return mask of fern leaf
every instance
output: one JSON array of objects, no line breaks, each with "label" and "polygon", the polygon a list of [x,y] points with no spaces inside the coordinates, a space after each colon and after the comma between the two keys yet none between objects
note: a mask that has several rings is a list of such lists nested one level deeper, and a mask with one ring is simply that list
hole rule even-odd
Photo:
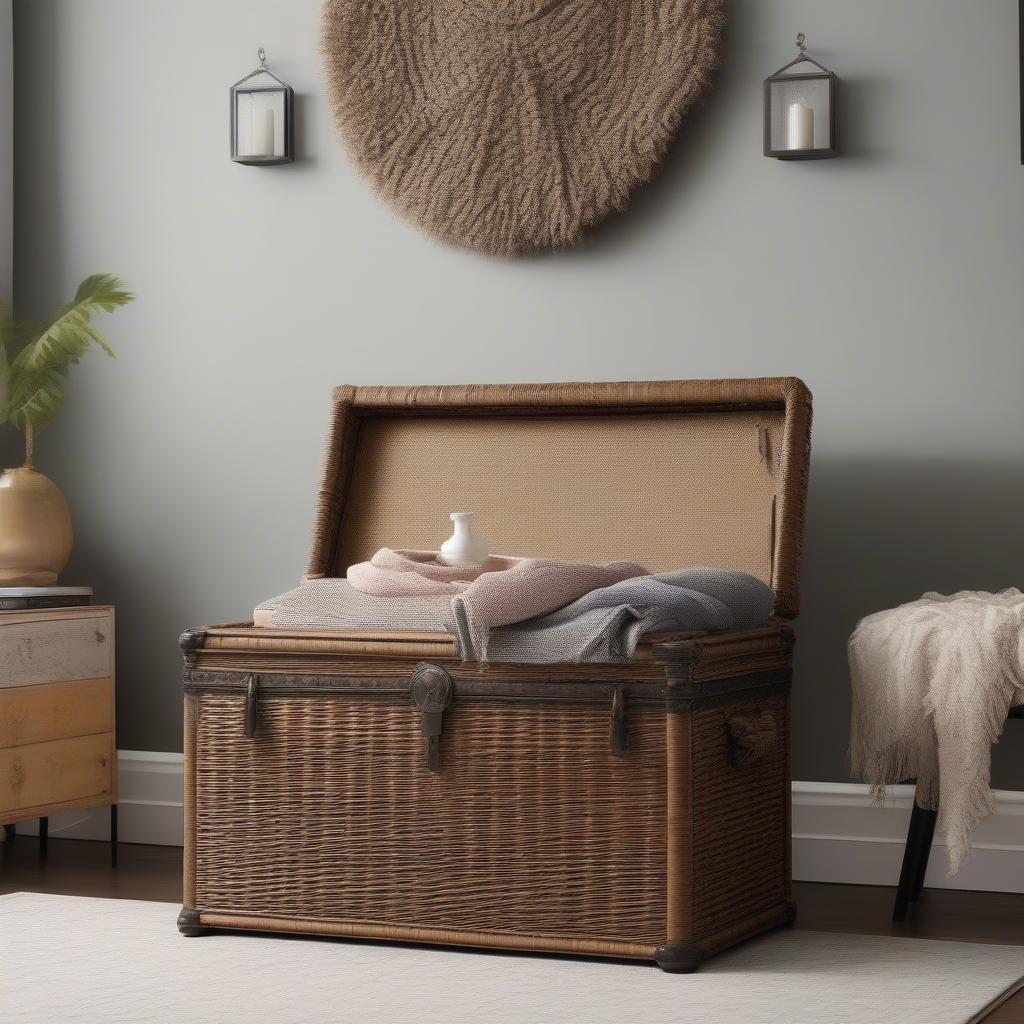
[{"label": "fern leaf", "polygon": [[130,302],[134,299],[134,295],[123,287],[123,283],[114,275],[107,272],[88,276],[79,286],[72,304],[76,305],[88,300],[106,312],[112,312]]},{"label": "fern leaf", "polygon": [[24,431],[30,422],[34,429],[44,426],[55,417],[64,400],[64,374],[60,369],[49,367],[37,372],[21,371],[16,370],[8,375],[9,391],[7,400],[9,421],[20,430]]},{"label": "fern leaf", "polygon": [[96,312],[111,312],[133,300],[134,296],[124,288],[118,278],[111,274],[96,274],[85,279],[80,285],[72,302],[65,306],[50,323],[43,327],[37,338],[20,351],[14,361],[15,366],[34,374],[48,368],[64,367],[77,362],[94,343],[112,357],[113,351],[89,321]]}]

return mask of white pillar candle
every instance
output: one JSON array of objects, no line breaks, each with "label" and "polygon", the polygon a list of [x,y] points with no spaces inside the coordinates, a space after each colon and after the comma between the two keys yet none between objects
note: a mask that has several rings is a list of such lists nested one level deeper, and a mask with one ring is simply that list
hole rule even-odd
[{"label": "white pillar candle", "polygon": [[272,109],[258,109],[254,107],[252,115],[250,155],[257,156],[273,156],[275,152],[274,143],[274,113]]},{"label": "white pillar candle", "polygon": [[813,112],[812,108],[800,102],[789,105],[788,113],[787,148],[791,150],[814,149]]}]

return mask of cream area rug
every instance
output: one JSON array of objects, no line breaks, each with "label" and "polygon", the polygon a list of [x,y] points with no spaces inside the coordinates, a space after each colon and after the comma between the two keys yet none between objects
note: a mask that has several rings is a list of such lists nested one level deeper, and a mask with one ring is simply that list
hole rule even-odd
[{"label": "cream area rug", "polygon": [[176,932],[177,905],[20,893],[0,897],[0,1019],[6,1024],[118,1024],[122,1022],[318,1024],[322,1022],[368,1024],[564,1024],[878,1024],[958,1024],[977,1020],[1022,984],[1024,948],[797,931],[776,932],[713,959],[694,975],[666,975],[653,966],[311,939],[222,934],[185,938]]}]

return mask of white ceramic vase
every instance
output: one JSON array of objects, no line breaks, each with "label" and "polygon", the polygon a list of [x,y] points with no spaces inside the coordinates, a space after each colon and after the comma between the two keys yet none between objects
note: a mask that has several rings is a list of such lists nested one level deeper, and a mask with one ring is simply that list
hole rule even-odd
[{"label": "white ceramic vase", "polygon": [[450,566],[479,566],[487,561],[489,554],[486,543],[473,532],[474,513],[462,512],[450,513],[450,518],[454,525],[452,536],[440,546],[439,561]]}]

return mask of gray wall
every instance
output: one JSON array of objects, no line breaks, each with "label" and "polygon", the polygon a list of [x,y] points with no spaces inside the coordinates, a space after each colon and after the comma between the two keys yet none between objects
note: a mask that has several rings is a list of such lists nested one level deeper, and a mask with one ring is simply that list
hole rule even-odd
[{"label": "gray wall", "polygon": [[0,310],[10,307],[12,299],[13,226],[13,68],[12,6],[10,0],[0,0]]},{"label": "gray wall", "polygon": [[[119,609],[119,744],[128,748],[181,749],[175,637],[187,625],[244,616],[256,601],[294,585],[304,564],[329,393],[332,384],[801,375],[816,393],[816,424],[796,705],[795,776],[842,781],[849,708],[843,641],[860,615],[933,589],[996,588],[1024,581],[1024,402],[1024,172],[1019,159],[1017,1],[734,0],[718,85],[685,127],[661,177],[580,251],[514,262],[439,247],[383,209],[353,172],[329,125],[317,53],[318,4],[261,0],[21,0],[16,3],[16,293],[24,312],[41,313],[62,300],[85,273],[108,268],[131,279],[140,300],[108,323],[118,361],[92,356],[76,371],[63,417],[38,444],[38,463],[64,487],[74,510],[78,546],[66,579],[90,583]],[[761,79],[791,57],[796,30],[843,78],[842,159],[784,164],[761,156]],[[300,161],[278,170],[233,165],[227,157],[227,87],[252,67],[260,44],[298,94]],[[1024,733],[1001,748],[995,783],[1024,789]]]}]

